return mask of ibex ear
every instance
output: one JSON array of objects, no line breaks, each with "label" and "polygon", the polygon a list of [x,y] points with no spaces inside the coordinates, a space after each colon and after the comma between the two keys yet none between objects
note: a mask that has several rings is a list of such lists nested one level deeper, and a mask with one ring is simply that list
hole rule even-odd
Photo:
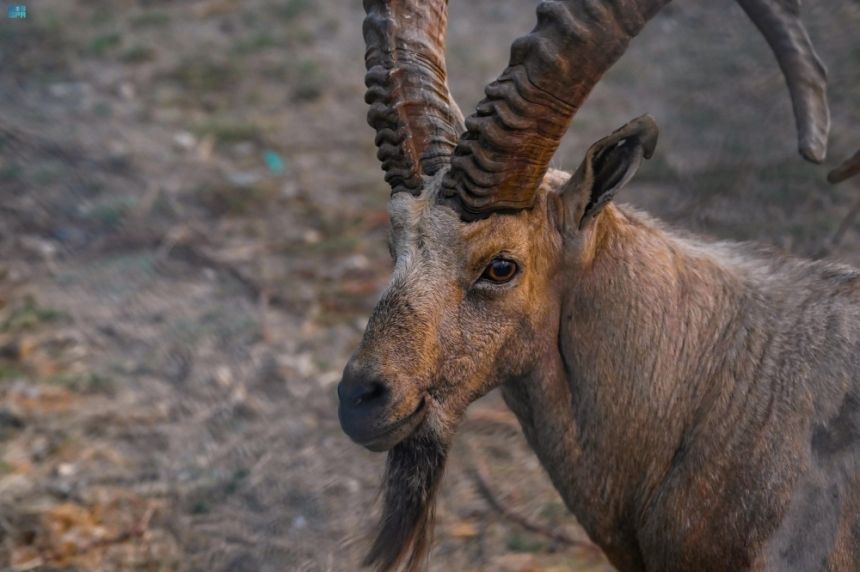
[{"label": "ibex ear", "polygon": [[658,137],[658,128],[652,116],[646,114],[630,122],[590,147],[583,162],[562,189],[562,200],[564,204],[566,231],[571,232],[584,228],[631,178],[636,174],[643,157],[648,159],[653,155]]}]

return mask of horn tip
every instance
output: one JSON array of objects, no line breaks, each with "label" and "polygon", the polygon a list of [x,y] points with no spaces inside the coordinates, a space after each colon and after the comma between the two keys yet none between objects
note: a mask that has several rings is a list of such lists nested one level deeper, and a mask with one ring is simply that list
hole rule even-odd
[{"label": "horn tip", "polygon": [[814,141],[802,141],[799,146],[799,152],[804,159],[815,164],[820,164],[825,161],[827,153],[827,146],[825,141],[819,139]]}]

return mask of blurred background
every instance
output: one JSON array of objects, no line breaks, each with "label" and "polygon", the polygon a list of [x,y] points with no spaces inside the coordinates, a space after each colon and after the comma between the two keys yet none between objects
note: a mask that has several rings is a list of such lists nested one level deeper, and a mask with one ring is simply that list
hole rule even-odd
[{"label": "blurred background", "polygon": [[[25,20],[0,16],[0,569],[16,571],[355,571],[375,521],[374,507],[384,459],[351,444],[337,426],[335,386],[391,268],[386,246],[388,194],[365,119],[361,3],[356,0],[29,0]],[[658,152],[620,199],[639,206],[675,226],[719,239],[762,241],[794,254],[860,264],[857,182],[830,187],[825,172],[860,146],[860,3],[852,0],[807,3],[804,12],[812,38],[828,67],[834,124],[828,166],[812,166],[798,157],[790,103],[781,73],[762,38],[734,2],[686,1],[671,5],[650,25],[595,91],[576,119],[553,165],[574,170],[588,145],[638,114],[651,111],[663,128]],[[521,571],[610,570],[568,514],[497,395],[474,403],[457,439],[442,488],[431,570]],[[510,42],[534,25],[534,0],[462,0],[452,2],[448,52],[452,90],[467,113],[506,64]]]}]

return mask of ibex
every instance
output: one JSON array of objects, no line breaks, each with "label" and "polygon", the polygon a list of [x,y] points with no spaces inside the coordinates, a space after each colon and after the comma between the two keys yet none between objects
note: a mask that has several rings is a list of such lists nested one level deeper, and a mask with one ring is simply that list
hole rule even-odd
[{"label": "ibex", "polygon": [[[364,0],[369,117],[391,192],[390,208],[393,278],[371,316],[359,348],[347,363],[338,391],[341,427],[353,440],[373,451],[388,451],[380,530],[365,563],[381,570],[418,569],[426,557],[435,494],[452,437],[469,403],[498,386],[551,480],[590,537],[621,571],[860,570],[860,271],[831,263],[794,260],[747,246],[702,241],[672,232],[647,215],[610,201],[656,148],[655,120],[645,115],[593,145],[573,176],[547,167],[570,121],[602,74],[622,55],[631,40],[668,0],[576,0],[540,2],[536,29],[512,44],[510,63],[466,122],[448,92],[444,54],[447,0]],[[737,0],[768,40],[786,77],[797,119],[801,154],[813,161],[823,160],[829,124],[824,72],[800,20],[797,0]]]}]

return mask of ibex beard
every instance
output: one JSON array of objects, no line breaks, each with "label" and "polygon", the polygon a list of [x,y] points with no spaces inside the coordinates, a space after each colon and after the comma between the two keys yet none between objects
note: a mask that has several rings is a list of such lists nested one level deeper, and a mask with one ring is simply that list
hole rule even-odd
[{"label": "ibex beard", "polygon": [[364,562],[365,566],[377,563],[384,569],[391,569],[405,561],[407,569],[414,570],[418,568],[428,552],[432,536],[435,494],[444,468],[447,446],[430,430],[423,430],[394,446],[388,455],[383,488],[384,507],[377,537]]}]

